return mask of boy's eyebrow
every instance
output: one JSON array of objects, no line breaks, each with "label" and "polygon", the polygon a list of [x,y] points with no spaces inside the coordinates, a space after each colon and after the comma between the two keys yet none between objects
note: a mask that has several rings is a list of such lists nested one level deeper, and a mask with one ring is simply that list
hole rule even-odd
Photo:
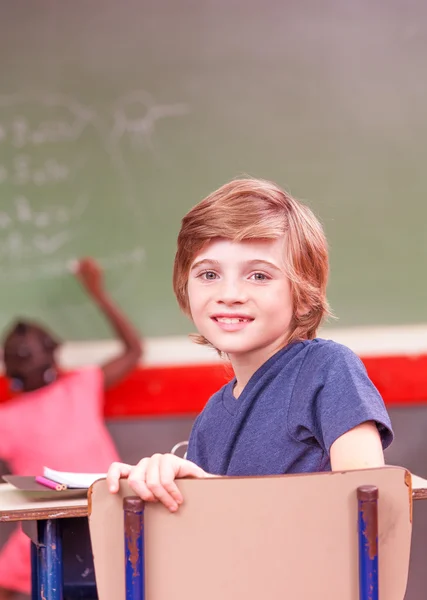
[{"label": "boy's eyebrow", "polygon": [[198,267],[205,265],[212,265],[219,266],[220,264],[220,262],[216,260],[206,258],[196,262],[192,265],[191,266],[191,270]]},{"label": "boy's eyebrow", "polygon": [[249,266],[262,265],[268,266],[266,267],[272,268],[276,270],[281,270],[279,266],[266,260],[260,259],[255,259],[250,261],[249,260],[246,264]]},{"label": "boy's eyebrow", "polygon": [[[254,260],[246,261],[243,263],[245,266],[249,266],[264,265],[268,267],[276,270],[281,271],[280,267],[268,261],[261,259],[252,259]],[[191,270],[199,267],[205,265],[209,265],[220,266],[220,261],[212,259],[206,258],[195,263],[191,266]]]}]

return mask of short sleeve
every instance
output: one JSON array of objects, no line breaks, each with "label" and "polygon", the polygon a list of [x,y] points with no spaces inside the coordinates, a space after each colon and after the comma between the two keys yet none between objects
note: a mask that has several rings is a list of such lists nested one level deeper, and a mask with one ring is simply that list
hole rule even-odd
[{"label": "short sleeve", "polygon": [[193,462],[202,468],[206,467],[202,458],[199,440],[198,431],[199,424],[202,416],[201,412],[196,418],[193,424],[189,439],[187,451],[187,459]]},{"label": "short sleeve", "polygon": [[314,437],[318,444],[329,454],[331,446],[339,437],[359,425],[368,421],[374,421],[380,434],[383,448],[387,448],[393,440],[392,426],[384,403],[377,389],[369,378],[365,367],[359,357],[347,347],[332,342],[313,354],[306,367],[306,372],[310,370],[304,394],[300,383],[299,401],[303,406],[299,413],[301,418],[299,424],[295,402],[299,400],[295,397],[292,402],[295,435],[301,440],[310,443],[310,438]]}]

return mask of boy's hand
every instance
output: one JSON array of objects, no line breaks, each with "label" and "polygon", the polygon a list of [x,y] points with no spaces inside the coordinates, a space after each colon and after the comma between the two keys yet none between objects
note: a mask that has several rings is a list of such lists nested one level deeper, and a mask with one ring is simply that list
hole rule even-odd
[{"label": "boy's hand", "polygon": [[75,268],[75,276],[91,296],[98,296],[103,290],[103,283],[102,270],[96,261],[91,258],[84,258],[79,260]]},{"label": "boy's hand", "polygon": [[142,459],[136,466],[120,463],[113,463],[108,470],[107,481],[110,492],[115,493],[119,490],[119,479],[127,477],[131,488],[144,500],[148,502],[155,502],[159,501],[172,512],[176,511],[183,500],[182,496],[174,480],[185,477],[204,478],[210,476],[194,463],[172,454],[155,454],[151,457]]}]

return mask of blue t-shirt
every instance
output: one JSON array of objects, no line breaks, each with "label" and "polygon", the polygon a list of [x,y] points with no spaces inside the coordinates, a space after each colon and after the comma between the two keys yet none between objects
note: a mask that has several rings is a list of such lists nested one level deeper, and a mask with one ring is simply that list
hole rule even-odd
[{"label": "blue t-shirt", "polygon": [[329,454],[334,441],[349,430],[366,421],[376,421],[384,449],[392,442],[393,434],[389,417],[381,397],[368,376],[361,360],[349,348],[329,340],[317,339],[292,343],[279,351],[264,363],[253,375],[237,400],[233,395],[234,379],[212,396],[194,424],[190,437],[187,457],[209,473],[228,476],[258,475],[327,471],[331,469]]}]

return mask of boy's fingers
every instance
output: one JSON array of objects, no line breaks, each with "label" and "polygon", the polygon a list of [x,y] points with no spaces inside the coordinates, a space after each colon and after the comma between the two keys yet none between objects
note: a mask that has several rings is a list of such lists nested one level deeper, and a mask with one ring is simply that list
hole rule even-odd
[{"label": "boy's fingers", "polygon": [[147,486],[145,482],[139,479],[129,478],[128,480],[130,486],[135,493],[146,502],[155,502],[156,498],[151,491]]},{"label": "boy's fingers", "polygon": [[178,471],[175,476],[178,478],[189,477],[202,478],[206,478],[207,474],[204,470],[194,463],[187,460],[183,460],[179,465]]},{"label": "boy's fingers", "polygon": [[133,469],[129,476],[128,480],[131,487],[143,500],[148,501],[155,501],[155,497],[152,493],[148,487],[146,482],[147,472],[147,467],[151,459],[147,458],[143,458]]},{"label": "boy's fingers", "polygon": [[111,465],[107,474],[107,481],[110,492],[115,493],[119,490],[119,479],[127,476],[130,487],[145,501],[152,502],[159,501],[174,513],[183,501],[182,495],[176,484],[176,479],[186,477],[204,478],[208,475],[194,463],[180,458],[172,454],[163,455],[157,453],[151,457],[142,459],[137,465],[133,466],[123,463],[116,462]]},{"label": "boy's fingers", "polygon": [[173,500],[172,506],[177,508],[183,501],[182,495],[176,484],[175,480],[179,472],[179,460],[175,461],[176,457],[169,455],[164,455],[160,462],[160,468],[159,472],[160,482],[162,486]]},{"label": "boy's fingers", "polygon": [[119,482],[120,478],[128,477],[132,469],[132,466],[124,463],[113,462],[110,466],[107,473],[107,482],[110,492],[114,493],[119,490]]},{"label": "boy's fingers", "polygon": [[[146,483],[148,488],[155,498],[159,500],[167,508],[172,511],[176,510],[178,506],[177,502],[164,486],[161,480],[161,467],[164,457],[159,454],[155,454],[151,458],[147,466]],[[173,475],[171,481],[173,480]]]}]

